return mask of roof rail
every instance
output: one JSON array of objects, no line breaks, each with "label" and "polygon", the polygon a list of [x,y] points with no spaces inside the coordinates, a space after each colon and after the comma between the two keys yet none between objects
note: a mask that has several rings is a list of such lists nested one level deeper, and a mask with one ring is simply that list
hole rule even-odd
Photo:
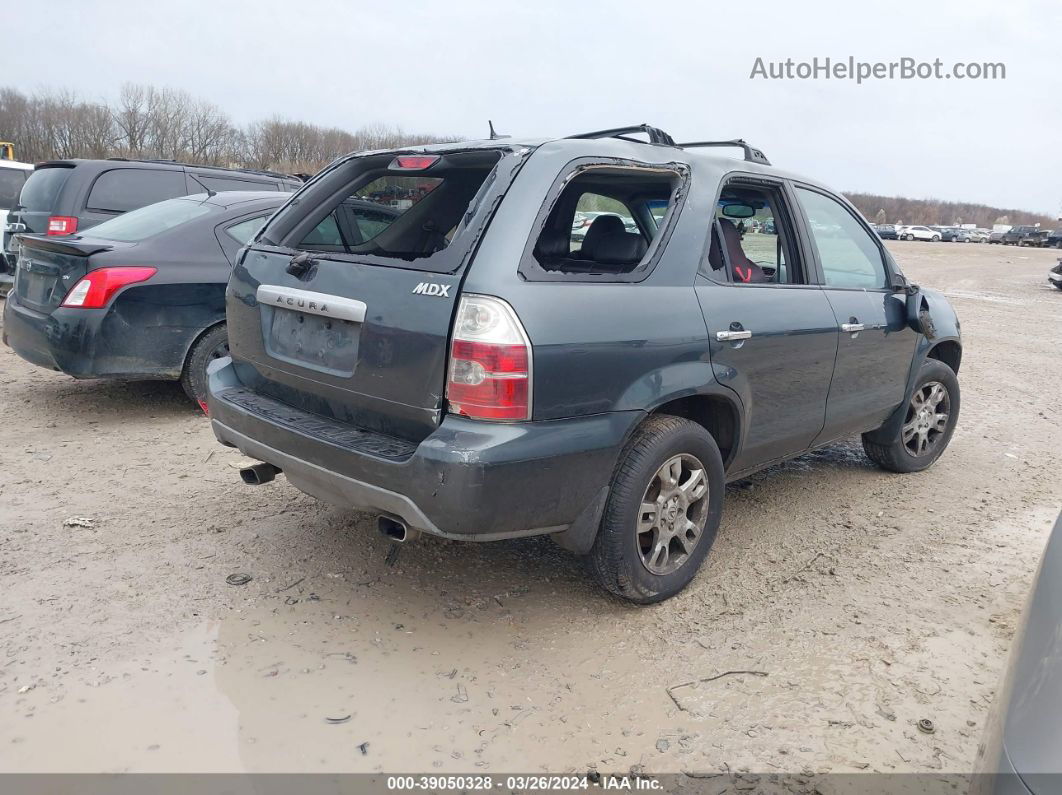
[{"label": "roof rail", "polygon": [[770,166],[770,162],[761,150],[754,148],[742,139],[735,139],[724,141],[711,141],[689,142],[674,144],[681,148],[706,147],[731,147],[744,149],[744,160],[750,162],[754,162]]},{"label": "roof rail", "polygon": [[570,139],[596,139],[613,137],[640,143],[645,143],[636,139],[627,138],[625,134],[638,133],[643,133],[647,135],[651,144],[675,145],[673,138],[661,129],[645,124],[615,128],[566,136]]},{"label": "roof rail", "polygon": [[261,175],[282,179],[303,179],[297,174],[288,174],[262,169],[231,167],[203,164],[190,163],[174,159],[162,158],[142,158],[110,157],[105,160],[112,161],[168,164],[194,168],[212,169],[222,171]]}]

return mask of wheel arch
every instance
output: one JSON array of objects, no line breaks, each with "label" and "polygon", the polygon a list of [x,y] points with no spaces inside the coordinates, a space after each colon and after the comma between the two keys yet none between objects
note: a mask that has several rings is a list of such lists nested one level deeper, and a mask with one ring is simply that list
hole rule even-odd
[{"label": "wheel arch", "polygon": [[193,349],[200,340],[213,330],[218,327],[226,324],[227,320],[224,315],[205,326],[195,334],[191,336],[184,350],[181,362],[181,372],[183,373]]},{"label": "wheel arch", "polygon": [[705,428],[715,441],[724,463],[724,470],[728,468],[740,448],[742,425],[742,415],[736,399],[718,392],[708,392],[691,394],[666,400],[651,408],[648,416],[663,414],[681,417],[693,421]]},{"label": "wheel arch", "polygon": [[935,359],[940,361],[949,366],[952,371],[958,374],[962,359],[962,346],[957,340],[944,340],[935,344],[927,351],[925,355],[927,359]]}]

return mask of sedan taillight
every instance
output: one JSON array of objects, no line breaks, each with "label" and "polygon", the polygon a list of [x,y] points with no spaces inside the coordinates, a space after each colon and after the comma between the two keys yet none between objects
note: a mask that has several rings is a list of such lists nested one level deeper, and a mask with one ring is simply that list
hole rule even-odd
[{"label": "sedan taillight", "polygon": [[449,410],[453,413],[478,419],[519,421],[531,419],[531,347],[525,331],[512,308],[500,298],[465,293],[460,298],[451,346],[446,393]]},{"label": "sedan taillight", "polygon": [[157,268],[146,266],[130,266],[101,268],[91,271],[76,283],[63,300],[61,306],[69,308],[99,309],[105,307],[117,291],[130,284],[146,281],[157,272]]}]

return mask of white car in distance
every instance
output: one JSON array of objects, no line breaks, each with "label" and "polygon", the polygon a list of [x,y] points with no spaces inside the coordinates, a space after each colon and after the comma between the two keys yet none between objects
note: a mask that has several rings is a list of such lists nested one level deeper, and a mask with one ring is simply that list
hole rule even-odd
[{"label": "white car in distance", "polygon": [[903,240],[917,240],[935,242],[941,241],[941,235],[939,231],[921,225],[903,226],[899,231],[898,237]]}]

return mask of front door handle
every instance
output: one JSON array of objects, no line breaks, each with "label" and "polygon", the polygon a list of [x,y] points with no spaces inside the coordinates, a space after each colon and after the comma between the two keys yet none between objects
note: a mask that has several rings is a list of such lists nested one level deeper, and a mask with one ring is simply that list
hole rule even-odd
[{"label": "front door handle", "polygon": [[854,333],[862,331],[865,329],[865,324],[861,323],[854,323],[850,322],[848,323],[842,323],[840,327],[843,332],[847,332]]},{"label": "front door handle", "polygon": [[752,337],[752,331],[746,330],[731,330],[729,331],[716,331],[716,337],[717,341],[735,341],[748,339]]}]

